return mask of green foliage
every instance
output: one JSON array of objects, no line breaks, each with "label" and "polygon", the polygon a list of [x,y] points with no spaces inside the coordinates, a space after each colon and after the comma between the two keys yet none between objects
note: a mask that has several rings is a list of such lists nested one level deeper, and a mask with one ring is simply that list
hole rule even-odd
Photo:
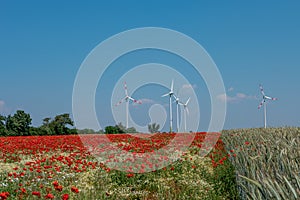
[{"label": "green foliage", "polygon": [[53,130],[55,134],[59,135],[60,134],[69,134],[69,127],[68,129],[67,125],[73,126],[74,124],[72,120],[70,119],[69,114],[65,113],[66,114],[63,114],[55,116],[54,120],[53,120],[49,123],[49,127]]},{"label": "green foliage", "polygon": [[41,135],[41,132],[40,128],[34,127],[30,127],[29,130],[29,135],[33,136],[35,135],[38,136],[36,135]]},{"label": "green foliage", "polygon": [[129,127],[131,128],[126,129],[126,133],[138,133],[138,131],[133,127]]},{"label": "green foliage", "polygon": [[65,113],[65,114],[58,115],[52,120],[48,117],[43,119],[43,125],[39,127],[30,127],[31,123],[32,119],[31,119],[30,115],[19,109],[13,116],[9,115],[7,117],[0,115],[0,136],[16,136],[39,135],[52,135],[73,134],[77,134],[77,129],[70,127],[74,125],[74,123],[70,118],[69,114]]},{"label": "green foliage", "polygon": [[25,111],[17,110],[17,112],[12,116],[9,115],[6,119],[6,128],[9,135],[29,135],[29,131],[31,122],[32,120],[30,116],[31,115],[24,112]]},{"label": "green foliage", "polygon": [[129,133],[138,133],[138,131],[133,127],[129,127],[131,128],[126,129],[126,127],[121,124],[123,123],[118,123],[117,125],[113,126],[109,126],[105,127],[105,134],[114,134]]},{"label": "green foliage", "polygon": [[114,126],[109,126],[105,127],[105,134],[116,134],[125,133],[125,131],[121,129],[118,125]]},{"label": "green foliage", "polygon": [[160,125],[155,123],[151,124],[148,124],[148,131],[151,133],[157,133],[160,127]]},{"label": "green foliage", "polygon": [[6,129],[5,125],[6,117],[1,115],[0,115],[0,135],[5,135],[6,133]]},{"label": "green foliage", "polygon": [[95,131],[94,130],[89,128],[85,128],[85,129],[78,130],[79,135],[80,134],[84,134],[95,133]]},{"label": "green foliage", "polygon": [[55,116],[55,117],[51,122],[51,118],[48,117],[43,119],[43,125],[40,127],[43,133],[47,135],[59,135],[72,134],[76,133],[76,132],[68,127],[69,126],[73,126],[74,124],[74,123],[71,119],[68,113],[64,113],[66,114],[62,114]]}]

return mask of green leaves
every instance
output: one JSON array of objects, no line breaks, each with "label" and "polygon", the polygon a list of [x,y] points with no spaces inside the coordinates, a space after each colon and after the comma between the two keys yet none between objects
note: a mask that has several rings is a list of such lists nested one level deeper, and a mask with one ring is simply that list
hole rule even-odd
[{"label": "green leaves", "polygon": [[154,123],[152,124],[148,124],[148,131],[151,133],[157,133],[159,131],[160,125],[158,124]]},{"label": "green leaves", "polygon": [[17,110],[17,112],[12,116],[9,115],[6,119],[6,123],[5,123],[7,131],[9,132],[9,135],[29,135],[29,130],[32,119],[31,119],[30,115],[21,110]]}]

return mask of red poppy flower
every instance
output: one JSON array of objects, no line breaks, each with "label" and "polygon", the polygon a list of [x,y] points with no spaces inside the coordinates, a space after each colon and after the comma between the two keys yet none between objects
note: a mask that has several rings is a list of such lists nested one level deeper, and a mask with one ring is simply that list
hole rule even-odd
[{"label": "red poppy flower", "polygon": [[133,177],[135,175],[132,173],[128,173],[126,176],[129,178]]},{"label": "red poppy flower", "polygon": [[58,186],[59,185],[58,181],[55,181],[52,183],[54,187]]},{"label": "red poppy flower", "polygon": [[71,191],[75,193],[79,193],[79,189],[77,187],[73,186],[71,187]]},{"label": "red poppy flower", "polygon": [[60,191],[62,191],[63,188],[62,185],[57,185],[59,186],[55,186],[55,190]]},{"label": "red poppy flower", "polygon": [[41,193],[37,191],[34,191],[33,190],[32,195],[36,196],[41,197]]},{"label": "red poppy flower", "polygon": [[0,199],[3,200],[1,199],[6,200],[8,198],[9,194],[9,192],[3,192],[1,193],[0,194]]},{"label": "red poppy flower", "polygon": [[68,200],[69,199],[69,195],[67,194],[63,194],[62,196],[62,200]]},{"label": "red poppy flower", "polygon": [[26,189],[24,188],[20,188],[20,189],[22,193],[26,193]]},{"label": "red poppy flower", "polygon": [[54,195],[50,193],[46,195],[45,198],[48,199],[54,199]]}]

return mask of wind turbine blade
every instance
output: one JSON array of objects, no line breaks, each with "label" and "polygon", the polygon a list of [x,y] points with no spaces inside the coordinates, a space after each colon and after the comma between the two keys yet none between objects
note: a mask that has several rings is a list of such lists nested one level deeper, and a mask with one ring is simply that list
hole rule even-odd
[{"label": "wind turbine blade", "polygon": [[264,100],[261,100],[263,101],[259,104],[258,109],[260,109],[264,103]]},{"label": "wind turbine blade", "polygon": [[263,91],[263,86],[261,84],[259,85],[260,89],[262,95],[265,96],[264,89]]},{"label": "wind turbine blade", "polygon": [[173,93],[173,95],[172,95],[176,101],[178,97]]},{"label": "wind turbine blade", "polygon": [[164,97],[169,95],[169,93],[165,94],[160,97]]},{"label": "wind turbine blade", "polygon": [[189,111],[188,107],[185,107],[187,114],[188,115],[189,115]]},{"label": "wind turbine blade", "polygon": [[264,97],[267,99],[272,100],[272,97],[266,96]]},{"label": "wind turbine blade", "polygon": [[173,89],[174,81],[173,79],[171,85],[170,91],[171,89],[171,93],[173,93]]},{"label": "wind turbine blade", "polygon": [[277,98],[269,97],[270,96],[265,96],[266,99],[273,100],[277,100]]},{"label": "wind turbine blade", "polygon": [[133,102],[138,104],[142,104],[143,103],[139,100],[137,100],[133,99]]},{"label": "wind turbine blade", "polygon": [[137,100],[131,97],[127,97],[135,103],[141,104],[143,103],[139,100]]},{"label": "wind turbine blade", "polygon": [[189,105],[188,104],[190,100],[190,97],[189,97],[185,104],[185,105]]},{"label": "wind turbine blade", "polygon": [[128,99],[132,100],[133,101],[137,101],[135,99],[129,96],[128,95]]},{"label": "wind turbine blade", "polygon": [[114,105],[117,106],[118,106],[123,103],[126,98],[126,97],[122,99],[116,104]]},{"label": "wind turbine blade", "polygon": [[124,88],[126,96],[128,96],[127,85],[125,80],[124,84]]}]

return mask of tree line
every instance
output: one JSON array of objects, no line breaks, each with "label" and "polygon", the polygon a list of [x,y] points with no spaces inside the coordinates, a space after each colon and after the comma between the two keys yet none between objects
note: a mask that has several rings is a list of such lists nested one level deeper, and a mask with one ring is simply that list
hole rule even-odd
[{"label": "tree line", "polygon": [[30,114],[26,113],[22,110],[17,110],[15,114],[6,116],[0,115],[0,136],[18,136],[41,135],[57,135],[76,134],[77,130],[73,127],[75,123],[71,120],[70,115],[66,113],[55,116],[56,117],[52,119],[49,117],[43,119],[43,123],[40,127],[35,127],[31,126],[32,120]]},{"label": "tree line", "polygon": [[[135,133],[139,132],[133,127],[127,128],[120,123],[114,126],[108,126],[103,130],[95,131],[92,129],[87,129],[79,130],[74,127],[74,123],[70,117],[68,113],[61,114],[54,117],[53,119],[49,117],[44,118],[41,126],[37,127],[31,126],[32,122],[32,118],[31,118],[30,114],[26,113],[22,110],[17,110],[15,114],[6,116],[0,115],[0,136],[19,136],[42,135],[57,135],[80,134],[110,134],[131,133]],[[153,133],[158,132],[159,128],[159,124],[154,123],[148,125],[149,132]]]}]

